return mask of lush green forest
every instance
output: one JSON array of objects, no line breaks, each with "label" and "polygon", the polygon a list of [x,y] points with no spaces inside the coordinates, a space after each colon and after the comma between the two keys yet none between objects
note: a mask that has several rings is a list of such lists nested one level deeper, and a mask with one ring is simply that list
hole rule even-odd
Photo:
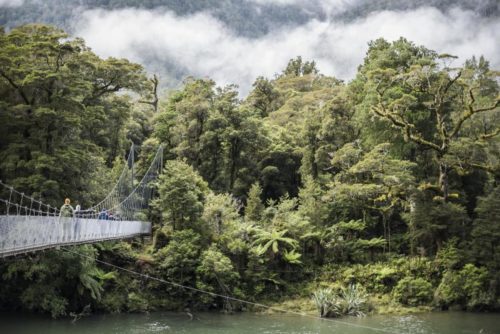
[{"label": "lush green forest", "polygon": [[[219,87],[211,79],[187,78],[180,89],[156,95],[157,77],[149,77],[140,65],[121,59],[100,59],[79,38],[71,38],[59,29],[42,25],[28,25],[0,32],[0,180],[58,206],[66,196],[86,207],[106,194],[123,165],[131,142],[142,148],[137,164],[144,166],[158,145],[164,144],[166,163],[148,213],[153,225],[153,236],[146,241],[112,242],[77,247],[73,250],[144,274],[215,293],[257,302],[283,303],[295,309],[314,310],[314,300],[323,316],[358,312],[331,305],[332,299],[354,295],[366,300],[366,311],[396,311],[408,307],[491,311],[500,308],[500,120],[499,75],[484,58],[472,58],[460,65],[453,55],[440,54],[401,38],[394,42],[373,40],[354,80],[348,83],[322,74],[314,61],[295,57],[273,78],[256,78],[250,95],[240,100],[236,86]],[[61,249],[0,260],[0,309],[36,311],[58,316],[100,312],[201,309],[243,310],[247,305],[123,273]]]}]

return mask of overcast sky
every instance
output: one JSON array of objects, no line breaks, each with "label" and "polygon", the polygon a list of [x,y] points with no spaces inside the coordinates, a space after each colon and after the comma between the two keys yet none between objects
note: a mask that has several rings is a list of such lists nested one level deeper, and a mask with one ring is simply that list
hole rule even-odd
[{"label": "overcast sky", "polygon": [[0,0],[0,7],[14,7],[22,5],[23,1],[24,0]]}]

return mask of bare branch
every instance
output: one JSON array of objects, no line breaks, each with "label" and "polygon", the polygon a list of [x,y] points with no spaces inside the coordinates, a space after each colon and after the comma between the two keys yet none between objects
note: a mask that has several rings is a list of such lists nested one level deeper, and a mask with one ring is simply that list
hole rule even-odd
[{"label": "bare branch", "polygon": [[13,79],[10,78],[5,72],[1,71],[0,70],[0,75],[7,80],[12,87],[17,90],[20,95],[26,104],[30,105],[31,104],[29,100],[20,86],[15,83]]},{"label": "bare branch", "polygon": [[497,128],[495,131],[488,133],[480,135],[479,139],[481,140],[485,140],[490,139],[500,134],[500,128]]},{"label": "bare branch", "polygon": [[486,165],[475,163],[471,163],[467,162],[466,164],[473,168],[479,169],[494,174],[498,174],[500,171],[500,166],[496,166]]},{"label": "bare branch", "polygon": [[147,104],[152,106],[154,110],[155,114],[157,112],[158,108],[158,101],[159,103],[158,94],[158,90],[159,80],[156,74],[154,74],[153,78],[149,80],[153,83],[153,89],[152,93],[153,99],[152,101],[142,100],[139,101],[139,103]]},{"label": "bare branch", "polygon": [[443,95],[447,93],[451,86],[461,77],[462,73],[462,71],[459,71],[455,77],[449,81],[445,87],[444,92],[443,90]]},{"label": "bare branch", "polygon": [[453,137],[457,135],[461,128],[464,122],[470,118],[475,114],[479,113],[493,110],[499,106],[500,104],[500,98],[496,98],[498,99],[491,105],[483,108],[475,109],[474,110],[473,105],[475,102],[475,97],[473,91],[474,89],[478,88],[476,85],[475,87],[471,87],[469,90],[470,101],[468,105],[468,112],[464,113],[459,119],[456,124],[450,136],[451,137]]},{"label": "bare branch", "polygon": [[[399,115],[385,111],[385,108],[382,106],[383,111],[376,107],[372,107],[372,111],[381,117],[387,119],[392,122],[394,126],[404,129],[405,132],[408,138],[412,141],[437,151],[441,152],[442,150],[440,146],[424,139],[421,134],[416,133],[411,130],[416,127],[412,124],[407,122]],[[399,119],[395,118],[398,117]]]}]

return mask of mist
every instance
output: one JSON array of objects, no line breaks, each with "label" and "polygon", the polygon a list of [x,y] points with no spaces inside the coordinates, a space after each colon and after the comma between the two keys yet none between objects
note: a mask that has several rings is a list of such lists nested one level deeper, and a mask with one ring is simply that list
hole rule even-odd
[{"label": "mist", "polygon": [[[168,10],[127,9],[111,10],[96,9],[85,10],[74,26],[74,34],[84,38],[89,46],[100,56],[124,57],[143,64],[150,70],[155,70],[166,64],[179,69],[184,76],[210,77],[220,85],[233,83],[239,85],[242,95],[247,95],[256,76],[272,77],[286,66],[289,59],[299,55],[308,60],[316,60],[321,73],[348,81],[353,78],[367,50],[369,41],[382,37],[390,41],[403,37],[441,53],[449,53],[459,57],[458,64],[475,55],[484,55],[492,64],[493,69],[499,67],[500,46],[498,42],[499,20],[483,17],[470,10],[453,8],[446,12],[432,7],[422,7],[413,10],[397,11],[386,10],[374,12],[364,17],[346,21],[339,20],[331,15],[321,20],[316,18],[300,25],[277,27],[260,37],[252,38],[240,36],[209,13],[203,12],[185,16],[179,16]],[[261,3],[289,4],[298,2],[293,0],[252,0]],[[323,1],[324,7],[343,4],[347,6],[348,1]]]},{"label": "mist", "polygon": [[24,0],[0,0],[0,7],[15,7],[19,6],[23,4]]}]

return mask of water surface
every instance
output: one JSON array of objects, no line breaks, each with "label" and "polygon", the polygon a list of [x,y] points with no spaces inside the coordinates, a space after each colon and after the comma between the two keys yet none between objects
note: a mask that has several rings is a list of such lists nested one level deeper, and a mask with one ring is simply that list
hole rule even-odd
[{"label": "water surface", "polygon": [[370,316],[362,318],[343,318],[336,321],[330,321],[290,315],[263,315],[247,313],[228,315],[217,313],[197,313],[192,321],[185,313],[156,312],[149,314],[95,315],[81,319],[73,323],[67,319],[54,320],[41,316],[18,314],[0,314],[0,334],[42,334],[46,333],[55,334],[69,333],[74,334],[101,334],[177,333],[204,334],[218,333],[231,334],[262,333],[269,334],[307,334],[326,333],[353,334],[378,333],[444,334],[500,334],[500,314],[486,314],[455,312],[443,312],[401,316]]}]

